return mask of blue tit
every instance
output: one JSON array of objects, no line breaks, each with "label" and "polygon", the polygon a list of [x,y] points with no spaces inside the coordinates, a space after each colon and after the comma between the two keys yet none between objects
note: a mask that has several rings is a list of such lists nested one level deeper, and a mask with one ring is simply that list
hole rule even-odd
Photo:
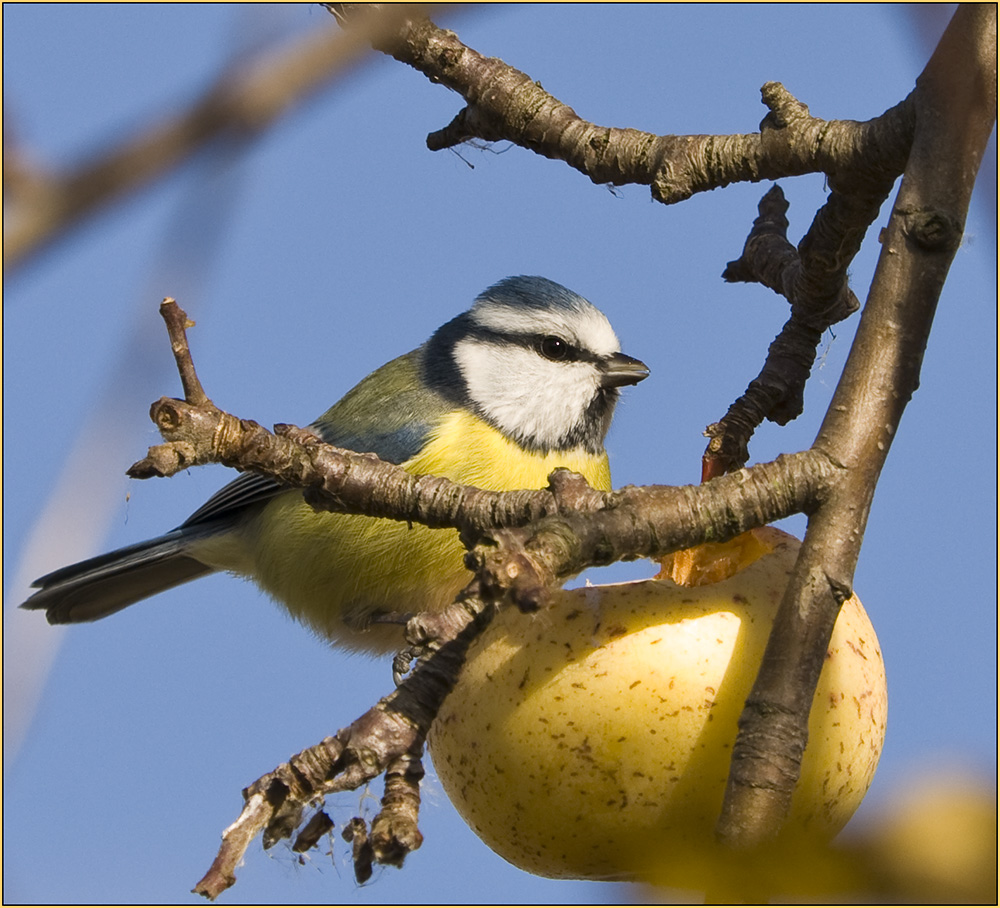
[{"label": "blue tit", "polygon": [[[638,383],[650,374],[644,363],[621,353],[618,339],[605,315],[584,298],[543,277],[519,276],[504,279],[478,296],[471,308],[439,328],[425,344],[372,372],[308,428],[329,444],[359,452],[371,452],[413,474],[430,474],[494,491],[545,488],[550,472],[561,466],[581,474],[598,490],[612,489],[604,441],[621,387]],[[401,625],[407,614],[444,608],[471,579],[457,532],[387,519],[316,511],[305,502],[301,490],[246,472],[220,490],[178,527],[162,536],[54,571],[33,583],[39,588],[22,607],[45,610],[53,625],[97,620],[156,593],[219,570],[245,576],[285,606],[292,616],[332,642],[357,650],[389,652],[404,646]]]}]

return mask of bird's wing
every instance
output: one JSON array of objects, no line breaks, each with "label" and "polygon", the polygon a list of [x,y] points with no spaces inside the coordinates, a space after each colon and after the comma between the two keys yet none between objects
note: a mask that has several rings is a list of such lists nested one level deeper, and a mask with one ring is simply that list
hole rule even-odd
[{"label": "bird's wing", "polygon": [[[423,385],[419,372],[420,349],[393,360],[367,376],[308,428],[329,444],[359,452],[370,452],[391,463],[402,464],[420,451],[441,416],[454,408],[443,396]],[[218,491],[186,520],[180,527],[200,525],[265,502],[288,487],[271,478],[257,473],[244,473]]]}]

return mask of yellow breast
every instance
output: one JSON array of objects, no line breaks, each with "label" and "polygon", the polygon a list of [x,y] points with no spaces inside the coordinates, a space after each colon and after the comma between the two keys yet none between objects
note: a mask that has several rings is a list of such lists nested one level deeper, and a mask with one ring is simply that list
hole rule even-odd
[{"label": "yellow breast", "polygon": [[[284,604],[292,615],[329,639],[358,650],[393,651],[404,645],[400,623],[384,623],[386,617],[442,608],[450,603],[471,577],[463,563],[464,549],[455,530],[435,530],[394,520],[317,512],[305,504],[300,491],[291,491],[274,498],[256,519],[245,525],[239,541],[240,554],[220,566],[250,575],[262,588]],[[401,466],[410,473],[439,475],[464,484],[495,491],[546,487],[549,474],[559,466],[582,474],[595,489],[611,490],[608,456],[591,454],[582,449],[542,455],[524,451],[474,415],[457,411],[447,414],[422,451]]]},{"label": "yellow breast", "polygon": [[404,469],[417,475],[431,474],[446,477],[460,483],[494,491],[545,488],[549,474],[558,467],[565,467],[584,476],[593,487],[606,491],[612,489],[607,454],[594,455],[581,448],[545,454],[527,452],[476,416],[464,411],[454,411],[446,416],[423,450],[415,457],[403,464]]}]

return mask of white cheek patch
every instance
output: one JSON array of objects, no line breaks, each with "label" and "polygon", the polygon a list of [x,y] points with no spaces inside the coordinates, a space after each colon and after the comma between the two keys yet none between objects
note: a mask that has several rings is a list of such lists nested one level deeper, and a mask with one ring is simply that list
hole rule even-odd
[{"label": "white cheek patch", "polygon": [[600,375],[592,362],[553,362],[545,359],[530,349],[503,343],[491,343],[480,340],[464,339],[455,344],[454,355],[467,386],[470,397],[488,419],[507,435],[532,441],[541,447],[556,448],[584,419],[588,407],[599,389]]}]

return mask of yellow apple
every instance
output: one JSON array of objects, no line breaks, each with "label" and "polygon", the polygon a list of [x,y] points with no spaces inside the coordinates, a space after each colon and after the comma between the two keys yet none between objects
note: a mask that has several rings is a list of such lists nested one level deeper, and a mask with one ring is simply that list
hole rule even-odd
[{"label": "yellow apple", "polygon": [[[696,558],[679,556],[664,572],[696,586],[682,586],[666,578],[558,592],[550,606],[534,616],[503,610],[471,650],[462,674],[430,731],[429,750],[443,788],[467,823],[498,854],[526,871],[554,878],[627,879],[642,875],[653,842],[660,853],[674,841],[679,853],[709,842],[721,805],[739,714],[757,672],[772,622],[800,544],[793,536],[766,527],[721,546],[700,547]],[[885,671],[876,635],[859,601],[853,597],[843,605],[814,701],[801,779],[793,800],[790,825],[811,837],[830,838],[848,821],[869,787],[882,747],[886,717]]]}]

